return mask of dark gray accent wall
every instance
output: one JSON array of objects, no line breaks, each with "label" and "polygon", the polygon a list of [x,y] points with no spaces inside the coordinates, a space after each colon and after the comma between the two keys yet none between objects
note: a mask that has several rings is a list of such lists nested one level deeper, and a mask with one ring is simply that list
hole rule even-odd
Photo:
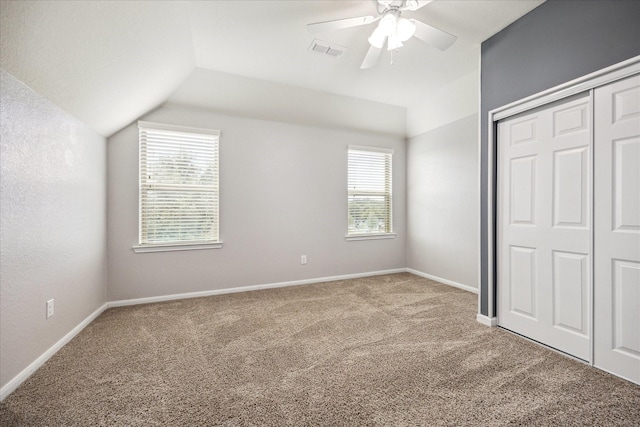
[{"label": "dark gray accent wall", "polygon": [[640,55],[640,1],[610,0],[549,0],[483,43],[481,49],[481,245],[481,314],[493,316],[488,310],[487,224],[488,140],[488,112],[499,107],[631,58]]}]

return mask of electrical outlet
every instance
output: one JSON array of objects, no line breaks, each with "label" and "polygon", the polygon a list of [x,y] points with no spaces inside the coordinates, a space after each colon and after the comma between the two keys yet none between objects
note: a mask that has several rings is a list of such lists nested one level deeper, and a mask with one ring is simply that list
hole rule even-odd
[{"label": "electrical outlet", "polygon": [[46,317],[47,319],[53,316],[54,314],[54,299],[51,299],[46,302]]},{"label": "electrical outlet", "polygon": [[300,263],[303,265],[307,264],[307,256],[305,255],[301,255]]}]

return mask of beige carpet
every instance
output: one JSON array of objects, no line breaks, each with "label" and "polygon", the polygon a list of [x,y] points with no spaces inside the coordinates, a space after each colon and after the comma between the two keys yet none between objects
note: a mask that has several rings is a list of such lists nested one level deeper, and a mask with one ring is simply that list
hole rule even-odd
[{"label": "beige carpet", "polygon": [[500,329],[484,327],[475,321],[478,296],[408,274],[385,276],[111,309],[104,313],[58,353],[0,405],[1,426],[113,426],[158,425],[175,426],[254,425],[299,426],[383,425],[387,426],[434,425],[563,425],[640,426],[640,387],[529,342]]}]

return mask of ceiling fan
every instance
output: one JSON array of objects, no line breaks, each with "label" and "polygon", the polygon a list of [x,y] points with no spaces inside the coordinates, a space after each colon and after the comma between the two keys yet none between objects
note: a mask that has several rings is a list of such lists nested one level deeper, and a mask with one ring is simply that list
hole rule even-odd
[{"label": "ceiling fan", "polygon": [[401,16],[403,12],[414,12],[434,0],[372,0],[376,4],[378,16],[362,16],[308,24],[307,28],[309,32],[316,33],[366,25],[379,21],[378,25],[368,39],[370,47],[361,65],[361,69],[371,68],[376,64],[386,42],[388,50],[393,51],[402,47],[404,42],[414,37],[441,50],[446,50],[456,41],[457,37],[434,27],[414,19],[408,19]]}]

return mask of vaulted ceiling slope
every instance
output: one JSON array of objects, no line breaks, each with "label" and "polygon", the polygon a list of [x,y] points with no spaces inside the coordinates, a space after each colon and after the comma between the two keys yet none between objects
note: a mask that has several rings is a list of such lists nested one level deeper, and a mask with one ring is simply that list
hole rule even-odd
[{"label": "vaulted ceiling slope", "polygon": [[[202,78],[202,70],[254,79],[252,85],[292,85],[289,109],[303,96],[309,105],[325,97],[321,105],[343,103],[345,97],[355,98],[382,112],[384,103],[397,121],[398,111],[428,103],[429,94],[478,70],[479,43],[540,4],[542,0],[503,1],[499,0],[459,1],[435,0],[411,16],[458,36],[457,42],[445,52],[411,39],[392,58],[386,50],[377,66],[368,70],[360,70],[359,66],[368,48],[367,37],[374,28],[366,26],[316,34],[305,31],[308,23],[377,13],[373,0],[309,1],[304,0],[204,1],[24,1],[2,0],[0,4],[0,66],[35,90],[103,135],[109,136],[175,95],[183,104],[203,104],[201,93],[192,86],[198,78],[201,84],[219,84],[215,78]],[[340,58],[318,55],[307,50],[314,38],[346,47],[346,51]],[[218,90],[215,105],[203,105],[214,108],[234,98],[234,87],[230,78],[225,91]],[[279,121],[288,110],[272,109]],[[236,79],[240,90],[246,80]],[[387,131],[397,133],[397,123]],[[203,92],[216,90],[203,87]],[[265,101],[257,98],[256,105]]]}]

